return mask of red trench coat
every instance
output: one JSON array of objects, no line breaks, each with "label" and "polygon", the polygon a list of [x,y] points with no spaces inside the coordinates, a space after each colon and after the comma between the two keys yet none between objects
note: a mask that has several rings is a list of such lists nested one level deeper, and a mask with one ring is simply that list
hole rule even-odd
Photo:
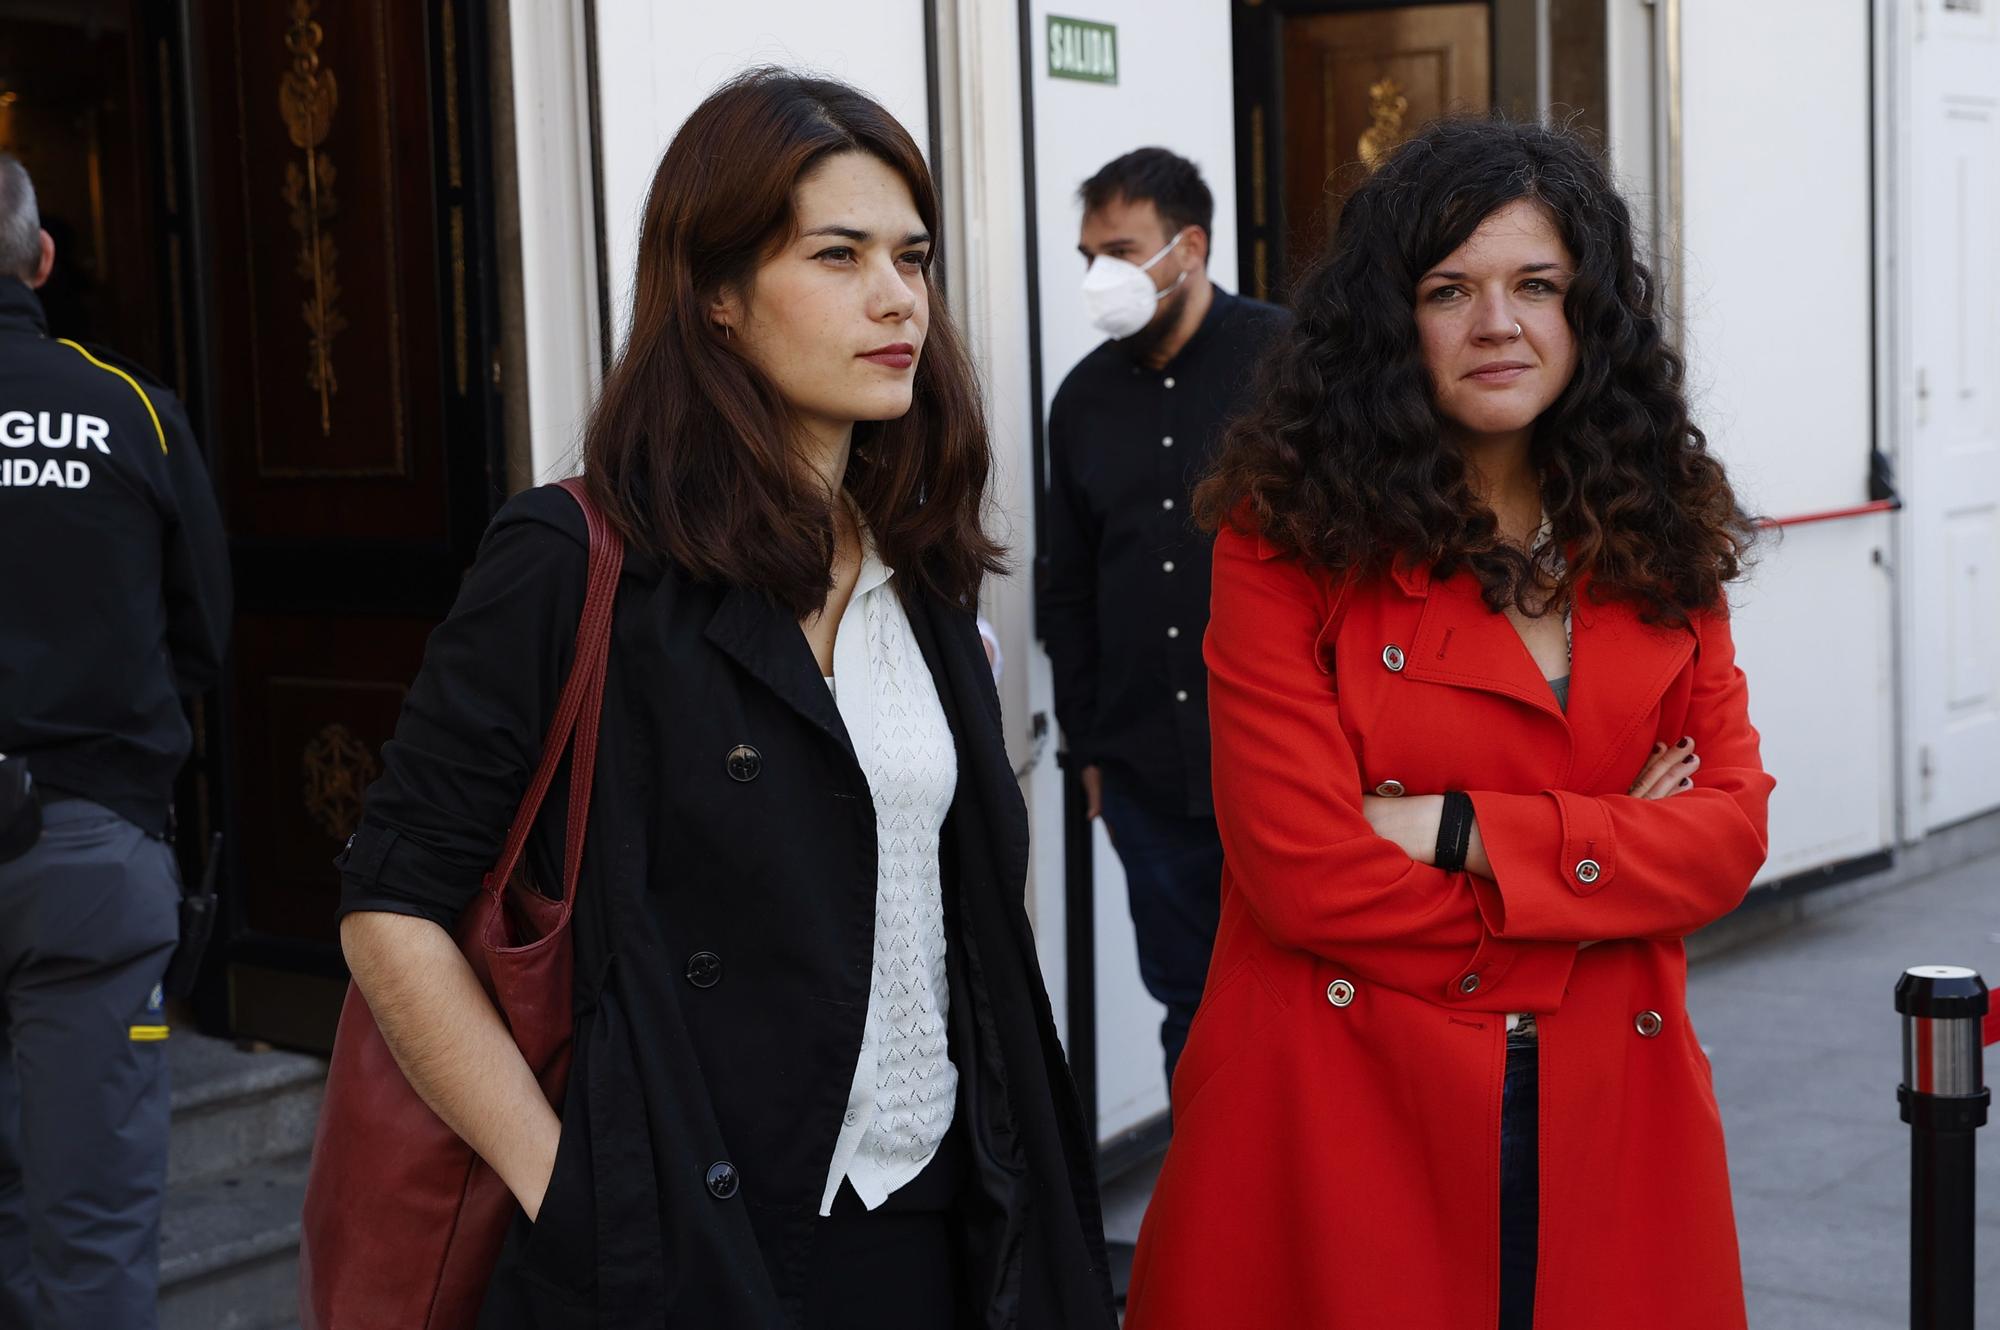
[{"label": "red trench coat", "polygon": [[[1216,543],[1208,639],[1215,804],[1226,856],[1220,926],[1205,994],[1172,1087],[1176,1132],[1142,1230],[1131,1285],[1127,1330],[1484,1330],[1497,1324],[1499,1147],[1505,1012],[1535,1012],[1539,1026],[1541,1178],[1536,1330],[1732,1330],[1746,1324],[1723,1138],[1707,1062],[1685,1013],[1685,936],[1738,904],[1766,853],[1767,776],[1724,613],[1703,614],[1680,630],[1644,625],[1630,604],[1579,602],[1573,617],[1573,686],[1565,715],[1507,618],[1487,610],[1469,573],[1438,581],[1417,570],[1346,587],[1254,538],[1225,530]],[[1494,879],[1417,865],[1364,821],[1361,795],[1393,779],[1411,793],[1470,792]],[[1661,802],[1626,795],[1655,741],[1692,736],[1703,762],[1693,788]]]}]

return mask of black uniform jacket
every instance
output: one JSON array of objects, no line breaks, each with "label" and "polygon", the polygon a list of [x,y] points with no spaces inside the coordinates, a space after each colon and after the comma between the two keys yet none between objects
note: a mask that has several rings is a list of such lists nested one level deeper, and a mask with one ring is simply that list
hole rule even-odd
[{"label": "black uniform jacket", "polygon": [[38,783],[104,804],[156,836],[165,830],[174,780],[189,751],[192,736],[180,700],[212,685],[220,671],[232,613],[227,548],[207,469],[177,398],[138,366],[105,350],[51,337],[37,296],[16,278],[0,277],[0,752],[23,756]]},{"label": "black uniform jacket", "polygon": [[[630,555],[619,589],[588,838],[577,906],[577,1046],[557,1163],[537,1224],[519,1218],[488,1298],[483,1326],[772,1328],[794,1325],[817,1214],[862,1039],[871,977],[877,880],[874,803],[831,696],[794,618],[755,592],[695,583],[677,570]],[[941,850],[949,924],[950,1033],[973,1169],[966,1205],[968,1326],[1042,1330],[1113,1325],[1091,1148],[1051,1016],[1023,903],[1029,827],[1004,745],[998,699],[970,611],[919,595],[909,612],[955,736],[960,775]],[[450,922],[495,860],[569,665],[585,584],[587,532],[575,502],[552,486],[516,495],[496,518],[450,618],[435,631],[344,865],[343,911],[384,908]],[[538,881],[557,882],[567,775],[559,777],[529,845]],[[726,1162],[740,1185],[716,1184]]]}]

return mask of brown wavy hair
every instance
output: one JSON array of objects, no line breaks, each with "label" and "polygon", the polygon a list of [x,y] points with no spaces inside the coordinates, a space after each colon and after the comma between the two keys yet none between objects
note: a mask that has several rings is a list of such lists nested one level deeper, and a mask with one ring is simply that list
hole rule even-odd
[{"label": "brown wavy hair", "polygon": [[[767,67],[748,71],[707,97],[675,135],[656,170],[642,218],[630,335],[610,370],[584,436],[585,477],[591,494],[631,547],[674,562],[697,580],[755,588],[803,618],[823,607],[830,589],[834,538],[832,499],[799,452],[796,420],[776,386],[712,326],[709,310],[718,291],[747,288],[761,262],[788,241],[796,225],[793,195],[800,182],[830,156],[855,151],[879,158],[905,180],[926,230],[941,238],[938,195],[923,156],[905,128],[872,99],[846,84]],[[926,589],[960,606],[973,604],[984,576],[1005,571],[1005,552],[983,530],[992,455],[977,382],[963,342],[933,285],[930,320],[909,411],[899,419],[856,423],[845,485],[902,590]],[[925,266],[927,281],[939,254],[934,246]]]},{"label": "brown wavy hair", "polygon": [[[1629,597],[1649,621],[1676,624],[1722,603],[1724,585],[1742,575],[1755,528],[1688,412],[1682,358],[1666,340],[1651,275],[1636,256],[1629,211],[1591,147],[1566,131],[1498,120],[1446,119],[1402,145],[1349,197],[1330,245],[1298,286],[1295,332],[1264,369],[1256,407],[1233,425],[1195,496],[1196,519],[1212,531],[1227,523],[1328,569],[1369,576],[1403,560],[1445,576],[1470,567],[1495,611],[1511,604],[1530,614],[1564,604],[1584,578],[1594,598]],[[1533,201],[1551,217],[1577,263],[1563,306],[1580,353],[1573,379],[1535,424],[1532,450],[1555,539],[1535,557],[1501,537],[1494,512],[1471,489],[1466,462],[1449,442],[1421,356],[1414,301],[1418,281],[1496,210],[1518,200]]]}]

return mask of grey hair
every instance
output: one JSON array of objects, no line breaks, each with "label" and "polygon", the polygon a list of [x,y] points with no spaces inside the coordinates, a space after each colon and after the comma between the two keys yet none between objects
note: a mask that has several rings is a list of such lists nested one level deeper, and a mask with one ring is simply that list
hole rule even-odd
[{"label": "grey hair", "polygon": [[40,221],[34,186],[25,168],[13,155],[0,152],[0,276],[12,276],[30,280],[41,262]]}]

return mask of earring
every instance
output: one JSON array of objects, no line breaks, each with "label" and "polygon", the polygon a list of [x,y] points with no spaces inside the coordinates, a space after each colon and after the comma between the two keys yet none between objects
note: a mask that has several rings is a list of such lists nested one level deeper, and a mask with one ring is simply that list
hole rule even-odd
[{"label": "earring", "polygon": [[725,340],[729,340],[733,338],[733,331],[730,325],[725,322],[718,321],[713,325],[721,334]]}]

